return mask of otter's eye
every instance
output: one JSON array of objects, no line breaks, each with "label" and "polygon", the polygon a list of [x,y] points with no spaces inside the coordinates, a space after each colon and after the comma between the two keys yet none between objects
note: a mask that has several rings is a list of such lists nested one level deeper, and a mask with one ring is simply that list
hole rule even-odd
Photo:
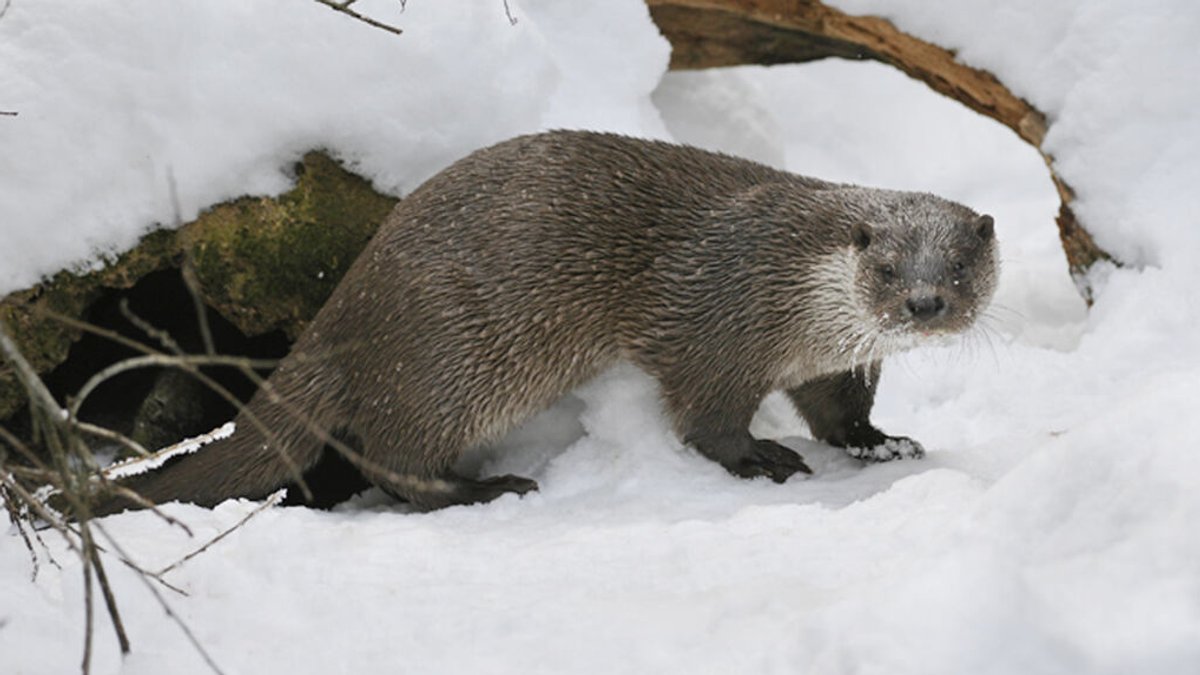
[{"label": "otter's eye", "polygon": [[951,268],[952,274],[955,279],[960,279],[964,277],[966,272],[966,268],[965,264],[960,261],[955,261]]},{"label": "otter's eye", "polygon": [[882,279],[886,281],[893,281],[896,275],[895,268],[889,264],[885,264],[878,267],[878,272]]}]

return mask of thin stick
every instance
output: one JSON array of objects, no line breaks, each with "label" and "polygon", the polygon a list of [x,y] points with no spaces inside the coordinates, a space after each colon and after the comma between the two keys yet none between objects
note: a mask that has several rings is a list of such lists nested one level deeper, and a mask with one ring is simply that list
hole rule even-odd
[{"label": "thin stick", "polygon": [[72,426],[81,432],[120,444],[141,456],[145,457],[150,455],[150,451],[143,446],[132,439],[118,432],[73,418],[72,419]]},{"label": "thin stick", "polygon": [[159,342],[165,350],[179,357],[185,353],[167,331],[157,328],[131,310],[127,298],[122,298],[119,303],[119,308],[123,316],[139,329]]},{"label": "thin stick", "polygon": [[192,530],[184,523],[166,513],[159,508],[159,505],[143,497],[138,492],[114,482],[108,482],[106,487],[118,495],[137,504],[141,507],[149,510],[169,525],[180,527],[190,537],[194,536]]},{"label": "thin stick", "polygon": [[[180,360],[176,359],[173,364],[186,371],[239,410],[254,427],[266,437],[299,486],[306,499],[311,499],[312,493],[303,477],[288,454],[280,449],[276,435],[234,395],[226,388],[199,370],[194,363],[186,362],[193,359],[202,364],[219,365],[221,360],[230,360],[227,365],[236,366],[260,389],[266,381],[251,369],[255,367],[268,368],[278,365],[276,361],[247,359],[240,357],[212,357],[201,355]],[[111,331],[50,310],[40,310],[50,317],[68,326],[106,338],[146,355],[167,359],[173,358],[152,348]],[[334,445],[341,453],[346,446],[339,443]]]},{"label": "thin stick", "polygon": [[189,594],[181,588],[177,587],[163,579],[155,573],[144,569],[131,561],[123,557],[118,559],[125,565],[139,574],[149,577],[154,579],[168,589],[188,598]]},{"label": "thin stick", "polygon": [[42,315],[59,322],[68,327],[98,336],[135,351],[149,355],[167,355],[163,352],[115,332],[46,308],[38,307],[34,311]]},{"label": "thin stick", "polygon": [[[189,641],[213,671],[219,675],[224,673],[204,648],[185,622],[177,615],[155,587],[148,579],[147,575],[138,575],[139,579],[146,585],[165,612],[181,629]],[[129,559],[127,554],[114,538],[110,536],[102,526],[96,525],[98,530],[121,557]]]},{"label": "thin stick", "polygon": [[174,356],[163,354],[153,354],[121,360],[103,369],[91,377],[78,392],[71,404],[70,411],[73,416],[77,415],[85,399],[103,382],[123,372],[148,367],[173,366],[197,366],[204,365],[244,367],[248,369],[273,367],[278,361],[265,359],[251,359],[243,357],[233,357],[207,354]]},{"label": "thin stick", "polygon": [[[14,434],[4,427],[0,425],[0,441],[4,441],[9,447],[19,453],[37,469],[48,471],[48,469],[38,456],[30,450],[26,444]],[[20,467],[11,467],[17,469]]]},{"label": "thin stick", "polygon": [[16,528],[26,546],[33,563],[33,567],[30,582],[36,582],[40,566],[40,561],[35,548],[26,528],[25,520],[18,509],[16,498],[8,488],[7,483],[16,481],[10,474],[0,475],[0,498],[4,503],[5,509],[9,516],[10,521]]},{"label": "thin stick", "polygon": [[[199,283],[195,273],[193,256],[191,247],[185,247],[184,259],[181,266],[181,277],[191,297],[206,354],[212,355],[216,354],[211,328],[208,320],[207,309],[199,291]],[[176,180],[172,169],[168,169],[168,187],[173,211],[175,231],[182,232],[183,224]]]},{"label": "thin stick", "polygon": [[355,0],[345,0],[341,3],[334,0],[314,0],[317,2],[324,5],[364,23],[397,35],[402,34],[402,30],[376,20],[350,9]]},{"label": "thin stick", "polygon": [[[426,492],[444,493],[451,489],[447,482],[439,479],[426,479],[406,474],[399,474],[384,466],[367,459],[314,422],[298,407],[278,396],[264,379],[251,369],[255,367],[272,367],[278,363],[273,360],[257,360],[240,357],[212,357],[204,355],[177,357],[170,356],[112,332],[48,310],[47,315],[69,325],[113,340],[148,355],[119,362],[105,370],[129,369],[121,364],[139,359],[146,359],[138,363],[164,365],[166,360],[184,369],[237,407],[258,430],[266,436],[271,446],[297,483],[306,499],[311,499],[312,492],[292,459],[276,441],[276,435],[268,428],[226,389],[198,370],[197,364],[236,366],[252,381],[271,402],[279,406],[290,416],[301,423],[306,431],[322,442],[332,447],[353,466],[369,476],[373,475],[395,485],[403,485]],[[93,387],[84,386],[74,404],[76,410],[83,397]],[[93,376],[92,380],[100,379],[103,372]],[[150,357],[161,359],[156,364]],[[292,358],[303,358],[293,353]]]},{"label": "thin stick", "polygon": [[88,552],[92,560],[92,564],[103,595],[108,613],[118,639],[122,654],[128,654],[130,650],[130,644],[119,611],[118,607],[98,551],[98,547],[94,545],[88,547]]},{"label": "thin stick", "polygon": [[81,667],[84,675],[89,674],[94,628],[94,610],[92,566],[92,551],[89,550],[92,546],[88,525],[85,521],[82,526],[83,538],[82,545],[85,553],[81,555],[82,561],[82,568],[85,593],[85,641]]},{"label": "thin stick", "polygon": [[199,282],[196,276],[193,258],[189,249],[181,267],[181,276],[192,300],[206,353],[210,355],[216,355],[215,346],[207,313],[207,308],[201,296],[199,289]]},{"label": "thin stick", "polygon": [[48,510],[44,508],[39,500],[25,490],[19,483],[6,476],[0,476],[0,482],[4,483],[6,488],[16,493],[29,509],[39,518],[45,521],[53,528],[60,532],[66,541],[70,550],[79,554],[79,549],[74,540],[75,533],[65,525]]},{"label": "thin stick", "polygon": [[281,489],[269,496],[265,501],[243,517],[235,524],[222,532],[205,544],[182,558],[155,573],[158,576],[162,576],[203,552],[225,537],[241,527],[252,518],[267,509],[275,506],[283,500],[287,493],[286,489]]},{"label": "thin stick", "polygon": [[[311,492],[295,464],[287,454],[279,450],[276,435],[229,390],[199,370],[196,365],[178,361],[174,364],[190,374],[244,414],[249,422],[269,440],[301,489],[306,499],[311,499]],[[162,358],[172,358],[159,351],[111,331],[50,310],[42,310],[45,315],[68,326],[100,336],[149,356],[156,356]],[[265,380],[250,368],[255,367],[270,368],[278,363],[272,360],[252,360],[239,357],[217,357],[197,356],[201,363],[212,363],[212,359],[235,359],[230,365],[235,365],[259,388]]]}]

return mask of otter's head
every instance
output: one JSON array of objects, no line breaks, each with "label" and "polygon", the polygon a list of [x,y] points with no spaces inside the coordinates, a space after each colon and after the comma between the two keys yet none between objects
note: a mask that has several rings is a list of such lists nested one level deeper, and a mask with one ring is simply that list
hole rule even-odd
[{"label": "otter's head", "polygon": [[919,338],[960,332],[970,327],[990,302],[996,285],[998,261],[992,216],[978,214],[964,206],[928,194],[895,193],[896,199],[880,205],[850,227],[850,243],[856,259],[856,292],[868,316],[883,332],[898,337]]}]

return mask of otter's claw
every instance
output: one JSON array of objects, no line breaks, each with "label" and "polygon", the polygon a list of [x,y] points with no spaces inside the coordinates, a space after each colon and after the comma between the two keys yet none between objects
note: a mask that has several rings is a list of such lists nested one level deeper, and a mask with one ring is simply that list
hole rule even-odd
[{"label": "otter's claw", "polygon": [[486,496],[490,493],[496,496],[511,492],[519,495],[538,490],[538,485],[536,481],[525,477],[506,474],[506,475],[491,477],[477,481],[482,494]]}]

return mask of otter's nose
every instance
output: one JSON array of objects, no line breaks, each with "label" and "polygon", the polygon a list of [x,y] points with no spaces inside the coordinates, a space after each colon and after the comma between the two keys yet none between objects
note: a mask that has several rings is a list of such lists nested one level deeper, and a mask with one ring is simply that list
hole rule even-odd
[{"label": "otter's nose", "polygon": [[946,303],[940,295],[932,294],[916,294],[907,299],[905,305],[911,317],[919,321],[925,321],[944,314],[946,310]]}]

